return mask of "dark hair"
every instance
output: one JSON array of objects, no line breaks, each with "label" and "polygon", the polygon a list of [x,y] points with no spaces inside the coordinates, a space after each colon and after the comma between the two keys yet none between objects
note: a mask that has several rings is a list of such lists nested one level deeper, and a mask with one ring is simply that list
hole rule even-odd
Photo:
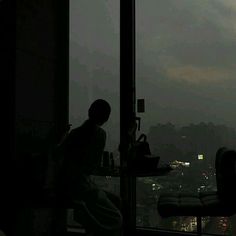
[{"label": "dark hair", "polygon": [[89,119],[93,121],[97,124],[101,125],[107,121],[109,117],[111,112],[111,108],[108,102],[102,99],[97,99],[99,100],[95,100],[91,105],[88,112]]}]

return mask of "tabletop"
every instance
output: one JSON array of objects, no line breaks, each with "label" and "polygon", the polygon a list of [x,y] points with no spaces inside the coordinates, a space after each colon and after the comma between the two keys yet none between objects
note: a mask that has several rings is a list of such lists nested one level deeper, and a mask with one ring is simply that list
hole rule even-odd
[{"label": "tabletop", "polygon": [[107,167],[101,167],[94,172],[93,175],[100,176],[110,176],[114,177],[127,176],[143,177],[156,176],[161,176],[166,175],[171,171],[174,169],[169,165],[166,164],[158,167],[154,169],[155,168],[149,169],[137,169],[133,168],[128,171],[128,169],[122,169],[122,171],[120,167],[109,168]]}]

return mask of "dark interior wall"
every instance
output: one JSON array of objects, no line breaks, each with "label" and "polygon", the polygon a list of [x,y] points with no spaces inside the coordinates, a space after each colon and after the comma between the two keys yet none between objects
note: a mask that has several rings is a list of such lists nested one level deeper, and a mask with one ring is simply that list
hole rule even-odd
[{"label": "dark interior wall", "polygon": [[[23,141],[23,139],[28,137],[31,141],[38,138],[44,138],[55,121],[54,119],[55,97],[56,60],[56,29],[55,25],[56,21],[55,9],[51,0],[34,1],[26,1],[17,1],[16,16],[17,25],[16,32],[16,109],[17,141]],[[22,149],[26,149],[30,148],[27,142],[23,145],[20,145]]]},{"label": "dark interior wall", "polygon": [[[0,0],[0,51],[1,61],[0,65],[1,85],[1,147],[0,170],[0,186],[1,190],[0,205],[0,230],[7,232],[7,235],[37,235],[32,233],[32,211],[28,211],[30,205],[26,206],[27,198],[30,199],[38,180],[42,180],[42,171],[46,167],[41,165],[45,163],[46,155],[40,155],[47,147],[49,143],[48,134],[54,129],[54,137],[52,141],[57,140],[65,128],[68,122],[68,28],[69,1],[43,0]],[[18,233],[15,226],[25,225]],[[18,210],[25,208],[26,212]]]},{"label": "dark interior wall", "polygon": [[52,0],[32,1],[20,0],[16,2],[16,64],[15,87],[15,122],[16,128],[15,145],[15,160],[14,165],[17,178],[15,180],[16,192],[20,192],[17,201],[21,202],[31,200],[42,191],[47,168],[47,150],[50,142],[48,137],[50,132],[55,124],[55,105],[56,101],[55,94],[56,72],[56,15]]},{"label": "dark interior wall", "polygon": [[[12,9],[9,5],[8,12],[13,14],[14,23],[14,27],[10,28],[13,34],[8,36],[8,40],[13,40],[12,35],[15,34],[14,41],[10,44],[14,47],[11,57],[14,55],[14,62],[11,66],[12,82],[9,86],[13,96],[5,99],[12,99],[11,114],[14,118],[13,130],[7,133],[12,135],[10,142],[14,146],[12,162],[9,166],[8,172],[11,177],[11,182],[9,187],[12,191],[10,205],[11,211],[7,205],[6,212],[9,212],[9,218],[6,217],[6,213],[2,214],[6,222],[1,225],[1,213],[0,216],[0,229],[7,228],[8,235],[35,235],[33,227],[36,223],[31,221],[36,218],[33,204],[41,199],[42,189],[42,185],[44,181],[48,158],[47,154],[49,146],[54,144],[59,139],[68,123],[68,45],[69,40],[68,25],[69,1],[43,0],[16,0]],[[10,156],[5,156],[5,159],[10,159]]]},{"label": "dark interior wall", "polygon": [[15,10],[14,12],[15,5],[14,1],[0,1],[0,67],[1,89],[0,107],[1,115],[1,143],[0,148],[1,152],[0,163],[0,187],[1,191],[0,204],[0,229],[11,229],[9,221],[12,218],[9,209],[9,205],[11,202],[12,197],[9,193],[12,187],[11,184],[11,178],[12,174],[11,167],[12,162],[11,161],[14,154],[14,131],[15,133],[14,124],[14,113],[15,109],[14,104],[14,93],[15,69]]},{"label": "dark interior wall", "polygon": [[59,1],[65,3],[59,3],[55,0],[16,0],[16,52],[15,99],[15,161],[16,173],[18,177],[16,186],[20,186],[20,190],[22,197],[31,199],[36,196],[40,196],[45,179],[47,169],[49,148],[55,144],[63,133],[68,123],[68,46],[69,39],[68,26],[68,13],[69,9],[68,4],[69,1]]},{"label": "dark interior wall", "polygon": [[18,0],[16,3],[16,79],[15,87],[16,131],[16,142],[17,150],[24,151],[29,151],[32,153],[37,153],[48,144],[48,137],[51,131],[57,136],[60,136],[68,121],[68,43],[67,39],[70,35],[67,35],[68,26],[67,11],[68,3],[61,5],[54,0]]},{"label": "dark interior wall", "polygon": [[21,118],[29,120],[53,122],[53,118],[55,94],[55,90],[54,86],[55,80],[55,19],[55,14],[53,14],[52,1],[21,1],[17,6],[17,30],[16,53],[17,57],[16,72],[16,111],[17,119],[21,119]]}]

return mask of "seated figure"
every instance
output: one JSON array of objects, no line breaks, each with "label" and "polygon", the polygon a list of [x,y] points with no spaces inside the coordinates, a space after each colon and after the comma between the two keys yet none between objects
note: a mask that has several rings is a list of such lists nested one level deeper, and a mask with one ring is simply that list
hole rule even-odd
[{"label": "seated figure", "polygon": [[63,194],[66,193],[66,197],[74,206],[74,217],[88,230],[93,232],[93,235],[121,235],[122,221],[122,217],[120,209],[120,198],[102,190],[92,181],[91,176],[96,169],[100,167],[103,153],[106,141],[106,132],[101,127],[109,118],[111,110],[110,105],[104,100],[98,98],[90,107],[88,113],[88,119],[79,127],[71,130],[64,143],[64,161],[61,185],[63,186]]}]

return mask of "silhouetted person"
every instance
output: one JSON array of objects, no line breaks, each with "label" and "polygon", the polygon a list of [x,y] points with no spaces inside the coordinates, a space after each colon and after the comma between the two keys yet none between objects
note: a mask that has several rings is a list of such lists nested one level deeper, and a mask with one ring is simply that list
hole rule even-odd
[{"label": "silhouetted person", "polygon": [[[65,158],[64,171],[64,184],[68,199],[74,203],[78,203],[78,210],[75,206],[74,215],[87,229],[93,229],[93,235],[120,235],[120,230],[122,226],[122,216],[119,209],[120,205],[119,198],[112,194],[102,190],[91,180],[91,176],[96,169],[100,167],[105,146],[106,140],[106,132],[101,127],[109,118],[111,110],[110,105],[104,100],[98,98],[90,107],[88,113],[88,119],[79,127],[71,130],[65,142],[65,150],[64,154]],[[88,212],[81,211],[81,202],[86,204],[84,206]]]}]

